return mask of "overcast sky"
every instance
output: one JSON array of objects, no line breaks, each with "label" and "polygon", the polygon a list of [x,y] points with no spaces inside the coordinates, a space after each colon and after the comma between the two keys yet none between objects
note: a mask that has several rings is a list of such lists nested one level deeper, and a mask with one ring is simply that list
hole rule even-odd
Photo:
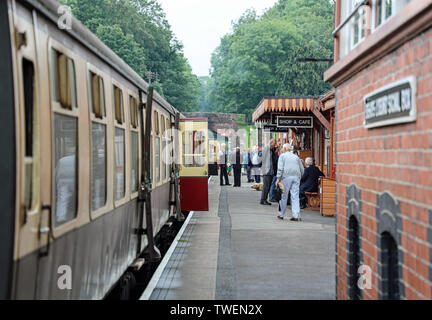
[{"label": "overcast sky", "polygon": [[272,6],[278,0],[158,0],[161,4],[165,12],[170,25],[177,38],[183,43],[185,56],[189,61],[193,69],[193,73],[199,76],[209,75],[210,62],[211,54],[220,43],[220,38],[231,31],[231,21],[236,20],[243,14],[245,10],[252,7],[256,9],[258,14],[262,14],[263,10]]}]

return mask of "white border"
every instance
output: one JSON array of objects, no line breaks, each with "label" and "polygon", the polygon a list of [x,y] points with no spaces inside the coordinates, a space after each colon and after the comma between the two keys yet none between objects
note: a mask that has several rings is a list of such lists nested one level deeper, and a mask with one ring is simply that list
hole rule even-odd
[{"label": "white border", "polygon": [[400,85],[404,84],[409,83],[411,87],[411,91],[412,107],[409,115],[392,119],[388,119],[376,122],[370,124],[366,124],[366,118],[364,118],[364,125],[367,129],[386,126],[395,125],[403,123],[407,123],[416,121],[417,117],[417,103],[416,99],[417,93],[417,81],[416,76],[411,76],[392,83],[376,90],[369,94],[365,96],[363,100],[364,104],[363,109],[363,116],[365,117],[366,100],[372,96],[376,95],[382,92]]}]

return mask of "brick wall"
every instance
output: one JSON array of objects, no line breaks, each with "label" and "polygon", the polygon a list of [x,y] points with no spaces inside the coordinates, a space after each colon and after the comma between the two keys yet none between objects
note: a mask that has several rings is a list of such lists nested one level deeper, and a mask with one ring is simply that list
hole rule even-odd
[{"label": "brick wall", "polygon": [[[372,289],[362,291],[362,299],[382,299],[381,276],[381,262],[380,233],[387,231],[394,235],[398,245],[400,288],[401,299],[432,299],[432,174],[432,28],[401,46],[396,50],[370,65],[336,88],[337,103],[336,114],[336,148],[337,152],[336,165],[337,193],[337,298],[342,299],[349,299],[349,262],[348,215],[355,214],[360,221],[360,236],[361,262],[371,267],[373,273]],[[393,82],[413,75],[417,76],[417,121],[412,123],[371,129],[364,128],[364,96],[373,91]],[[394,219],[387,219],[390,209]]]},{"label": "brick wall", "polygon": [[208,118],[208,123],[209,129],[215,132],[219,130],[225,130],[232,129],[236,131],[240,129],[240,125],[246,125],[246,115],[242,114],[217,113],[207,112],[183,112],[183,115],[188,118]]}]

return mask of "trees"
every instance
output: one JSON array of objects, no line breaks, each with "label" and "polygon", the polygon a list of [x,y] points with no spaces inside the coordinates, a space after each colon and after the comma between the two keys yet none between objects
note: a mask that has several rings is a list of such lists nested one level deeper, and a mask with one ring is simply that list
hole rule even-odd
[{"label": "trees", "polygon": [[329,0],[280,0],[260,17],[254,10],[247,10],[232,26],[232,32],[224,36],[211,58],[212,68],[210,79],[198,78],[193,74],[190,66],[183,53],[183,46],[174,36],[162,9],[156,0],[60,0],[70,6],[75,16],[121,57],[144,79],[146,70],[150,70],[159,74],[159,80],[153,83],[159,93],[163,95],[171,104],[182,111],[208,110],[222,112],[245,113],[250,118],[252,112],[263,96],[278,95],[302,96],[309,95],[320,95],[331,87],[323,81],[323,73],[329,67],[328,63],[301,63],[295,60],[299,57],[308,57],[331,58],[333,49],[332,33],[333,25],[333,3]]},{"label": "trees", "polygon": [[212,88],[208,87],[211,105],[218,111],[226,112],[245,113],[250,117],[252,112],[263,96],[278,95],[318,95],[327,91],[331,87],[322,80],[324,71],[329,67],[327,63],[310,64],[297,62],[296,57],[319,57],[328,58],[332,56],[333,44],[331,35],[333,24],[333,4],[327,0],[280,0],[277,4],[266,12],[262,17],[258,17],[254,11],[249,10],[233,24],[233,31],[222,38],[219,46],[213,54],[211,78]]},{"label": "trees", "polygon": [[144,49],[140,47],[134,39],[133,35],[129,34],[125,35],[122,30],[120,26],[116,24],[117,25],[99,25],[96,30],[96,36],[101,40],[115,52],[133,69],[140,75],[144,75],[146,70],[145,56]]},{"label": "trees", "polygon": [[213,80],[208,76],[201,76],[200,78],[199,76],[200,85],[200,89],[198,105],[198,111],[203,112],[210,112],[214,111],[210,100],[210,92],[211,92],[214,85]]},{"label": "trees", "polygon": [[169,102],[181,111],[195,110],[197,108],[198,94],[201,87],[197,77],[192,74],[192,70],[184,56],[182,44],[175,38],[161,6],[156,0],[60,0],[70,7],[74,15],[108,46],[137,72],[142,78],[146,79],[146,71],[158,72],[159,80],[153,83],[157,91]]}]

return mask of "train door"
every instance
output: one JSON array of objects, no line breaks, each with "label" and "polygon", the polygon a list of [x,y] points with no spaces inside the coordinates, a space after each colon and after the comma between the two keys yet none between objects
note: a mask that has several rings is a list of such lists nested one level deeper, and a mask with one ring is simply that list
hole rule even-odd
[{"label": "train door", "polygon": [[50,162],[40,158],[41,152],[40,133],[43,125],[40,121],[42,117],[40,100],[42,96],[39,89],[39,79],[40,75],[37,46],[38,41],[34,26],[38,23],[36,13],[12,1],[12,8],[13,34],[12,49],[14,61],[15,87],[16,163],[16,189],[17,195],[16,214],[17,214],[14,258],[17,262],[13,271],[19,275],[15,284],[13,298],[22,299],[34,299],[34,289],[37,279],[37,265],[40,247],[48,242],[48,233],[41,223],[41,217],[44,210],[48,211],[45,216],[48,217],[49,211],[42,206],[42,196],[49,194],[49,188],[41,188],[40,177],[49,174],[46,169]]},{"label": "train door", "polygon": [[179,141],[180,157],[180,183],[181,209],[184,211],[208,211],[209,206],[208,199],[208,118],[198,118],[196,119],[180,119],[180,137]]},{"label": "train door", "polygon": [[10,288],[12,276],[12,272],[11,268],[13,260],[15,215],[15,176],[16,172],[15,165],[16,160],[15,150],[14,95],[13,83],[11,43],[7,1],[0,1],[0,37],[2,40],[0,47],[0,74],[2,75],[0,79],[0,86],[2,90],[0,97],[0,126],[2,134],[0,136],[0,149],[2,152],[0,159],[0,177],[2,177],[2,191],[0,194],[0,300],[5,300],[10,298]]}]

